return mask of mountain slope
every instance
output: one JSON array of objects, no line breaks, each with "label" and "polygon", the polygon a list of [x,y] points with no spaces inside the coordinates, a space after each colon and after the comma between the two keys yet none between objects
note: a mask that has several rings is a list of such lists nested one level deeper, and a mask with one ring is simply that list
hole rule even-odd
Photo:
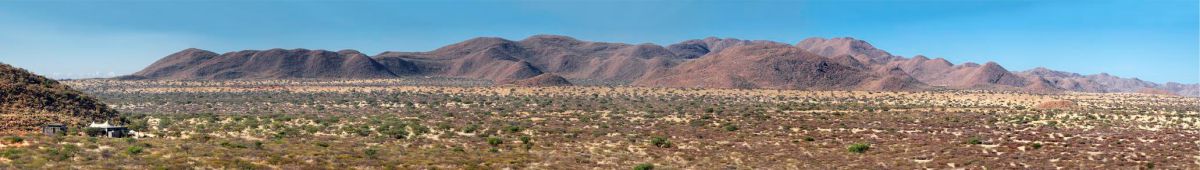
[{"label": "mountain slope", "polygon": [[116,111],[88,96],[54,80],[30,73],[28,71],[5,64],[0,63],[0,102],[0,123],[0,133],[9,133],[19,131],[31,131],[44,124],[53,123],[61,123],[71,125],[80,125],[92,122],[117,121],[118,115]]}]

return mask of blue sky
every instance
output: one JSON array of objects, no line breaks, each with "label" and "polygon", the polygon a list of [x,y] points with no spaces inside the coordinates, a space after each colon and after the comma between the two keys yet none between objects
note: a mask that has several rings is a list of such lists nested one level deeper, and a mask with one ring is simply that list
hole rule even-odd
[{"label": "blue sky", "polygon": [[130,74],[168,54],[190,47],[212,50],[218,53],[244,49],[299,48],[339,50],[354,49],[370,54],[386,51],[425,51],[474,37],[487,36],[520,39],[537,34],[561,34],[592,41],[668,44],[712,36],[794,43],[809,37],[853,37],[865,40],[896,55],[942,57],[956,63],[997,61],[1010,70],[1024,70],[1040,66],[1085,74],[1107,73],[1157,82],[1200,83],[1200,3],[1194,0],[1166,1],[1007,1],[1000,0],[926,1],[631,1],[568,0],[564,1],[86,1],[0,1],[0,61],[57,78],[73,78]]}]

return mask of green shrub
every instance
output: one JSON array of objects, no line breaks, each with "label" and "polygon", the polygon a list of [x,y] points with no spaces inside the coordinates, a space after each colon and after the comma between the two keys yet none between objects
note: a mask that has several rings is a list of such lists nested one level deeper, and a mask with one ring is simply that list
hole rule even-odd
[{"label": "green shrub", "polygon": [[527,136],[522,136],[518,138],[520,139],[519,140],[524,144],[531,144],[531,137]]},{"label": "green shrub", "polygon": [[12,160],[18,159],[23,155],[24,151],[19,149],[8,149],[1,152],[0,153],[0,157],[3,157]]},{"label": "green shrub", "polygon": [[965,142],[968,144],[974,145],[983,144],[983,143],[979,138],[973,137],[971,138],[967,141]]},{"label": "green shrub", "polygon": [[1031,144],[1031,147],[1034,149],[1039,149],[1043,147],[1043,145],[1039,143],[1035,143]]},{"label": "green shrub", "polygon": [[723,129],[727,131],[734,131],[738,130],[738,127],[734,125],[730,124],[727,124],[723,126]]},{"label": "green shrub", "polygon": [[858,153],[864,153],[871,148],[869,144],[861,143],[855,143],[857,144],[853,144],[847,147],[847,149],[849,152]]},{"label": "green shrub", "polygon": [[472,133],[476,132],[479,128],[479,126],[474,124],[473,124],[466,127],[462,130],[465,133]]},{"label": "green shrub", "polygon": [[637,165],[634,168],[634,170],[652,170],[654,169],[654,165],[649,163],[645,163]]},{"label": "green shrub", "polygon": [[20,143],[24,141],[24,139],[18,136],[8,136],[3,138],[3,142],[6,143],[11,144],[16,143]]},{"label": "green shrub", "polygon": [[76,152],[80,150],[77,146],[69,144],[65,144],[58,148],[49,148],[45,150],[46,157],[51,160],[60,161],[66,160],[74,156]]},{"label": "green shrub", "polygon": [[670,141],[666,138],[662,137],[653,137],[651,140],[651,144],[657,147],[664,148],[670,147],[671,145]]},{"label": "green shrub", "polygon": [[811,137],[806,137],[802,140],[807,141],[815,141],[815,138]]},{"label": "green shrub", "polygon": [[131,146],[126,148],[125,153],[131,155],[136,155],[144,152],[144,148],[141,146]]},{"label": "green shrub", "polygon": [[378,150],[371,148],[369,148],[365,150],[364,153],[368,158],[372,158],[373,159],[377,158],[378,152]]},{"label": "green shrub", "polygon": [[223,141],[219,143],[220,146],[228,148],[236,149],[240,149],[247,148],[247,147],[241,144],[228,142],[227,141]]},{"label": "green shrub", "polygon": [[503,143],[503,142],[500,138],[492,137],[488,137],[487,139],[487,143],[492,146],[497,146]]},{"label": "green shrub", "polygon": [[505,129],[511,133],[515,133],[519,132],[524,129],[523,128],[519,126],[510,126]]}]

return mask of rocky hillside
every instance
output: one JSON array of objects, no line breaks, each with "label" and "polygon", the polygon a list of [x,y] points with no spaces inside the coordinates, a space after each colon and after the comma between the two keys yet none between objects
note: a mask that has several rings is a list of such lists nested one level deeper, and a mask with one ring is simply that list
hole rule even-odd
[{"label": "rocky hillside", "polygon": [[118,113],[114,110],[92,98],[65,85],[55,81],[6,64],[0,63],[0,102],[0,129],[0,133],[8,133],[36,131],[39,126],[49,123],[60,123],[72,125],[80,125],[92,122],[107,121],[117,121]]}]

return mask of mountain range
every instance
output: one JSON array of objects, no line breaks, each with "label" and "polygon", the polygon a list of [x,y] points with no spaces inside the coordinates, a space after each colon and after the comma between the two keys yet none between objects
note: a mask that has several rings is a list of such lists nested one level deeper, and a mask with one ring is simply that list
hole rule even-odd
[{"label": "mountain range", "polygon": [[1013,72],[994,62],[955,64],[943,58],[930,58],[920,55],[909,57],[893,55],[864,41],[851,38],[809,38],[794,44],[769,41],[756,41],[714,37],[685,41],[667,46],[584,41],[561,35],[535,35],[519,41],[490,37],[475,38],[425,52],[405,52],[387,51],[370,57],[355,50],[332,51],[297,49],[246,50],[221,54],[199,49],[187,49],[170,55],[131,75],[119,77],[125,79],[186,80],[305,79],[368,79],[413,76],[448,77],[489,80],[503,84],[532,85],[567,85],[580,82],[620,85],[666,87],[743,88],[822,90],[917,90],[940,89],[987,89],[1044,92],[1072,91],[1091,92],[1132,92],[1200,96],[1200,84],[1156,83],[1133,78],[1123,78],[1105,74],[1084,75],[1042,68]]}]

